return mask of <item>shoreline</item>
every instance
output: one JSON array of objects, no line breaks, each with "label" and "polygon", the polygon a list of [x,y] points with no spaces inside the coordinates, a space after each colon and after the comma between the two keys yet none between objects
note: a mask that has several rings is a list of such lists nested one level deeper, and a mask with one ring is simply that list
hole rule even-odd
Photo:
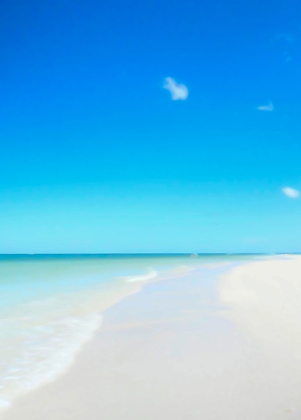
[{"label": "shoreline", "polygon": [[[109,280],[105,288],[86,290],[77,295],[59,295],[56,299],[55,309],[50,298],[51,307],[47,307],[48,302],[36,300],[27,302],[29,312],[33,307],[34,312],[30,314],[31,318],[37,308],[38,319],[42,316],[43,320],[39,326],[29,325],[30,331],[25,333],[36,346],[31,348],[27,355],[21,354],[22,358],[12,360],[13,364],[7,367],[6,371],[1,378],[0,387],[2,391],[0,401],[0,417],[13,405],[15,400],[57,380],[71,369],[78,356],[101,329],[104,312],[128,297],[139,292],[144,284],[163,280],[170,277],[181,277],[188,271],[186,266],[171,269],[164,269],[158,272],[150,268],[141,274],[134,274],[122,277],[117,276]],[[12,313],[13,318],[33,321],[22,307]],[[51,318],[47,319],[45,316],[49,309]],[[41,307],[46,305],[45,310],[39,312]],[[63,311],[57,318],[56,311]],[[65,305],[69,305],[66,313]],[[72,305],[74,307],[71,314]]]},{"label": "shoreline", "polygon": [[[191,420],[205,414],[207,419],[217,419],[225,410],[229,412],[229,418],[263,419],[272,418],[281,419],[285,410],[289,410],[292,419],[299,412],[286,391],[280,399],[278,393],[279,385],[273,372],[275,366],[272,362],[267,366],[266,357],[275,362],[275,357],[271,357],[271,347],[262,346],[262,339],[256,340],[235,318],[235,306],[229,296],[229,288],[234,287],[236,301],[240,302],[247,297],[239,288],[242,276],[255,270],[257,278],[263,267],[272,268],[281,265],[287,268],[291,262],[301,268],[301,259],[295,256],[289,259],[280,257],[265,260],[240,262],[232,266],[207,267],[207,273],[202,277],[201,271],[191,272],[183,278],[172,278],[161,281],[152,281],[142,284],[139,292],[128,296],[106,310],[101,327],[78,355],[70,369],[55,380],[17,399],[15,404],[3,413],[3,420],[20,420],[26,418],[37,420],[57,418],[80,420],[84,418],[97,419],[103,415],[108,420],[138,418],[153,419],[164,413],[165,419],[183,418],[185,412]],[[275,411],[272,401],[276,395],[285,407]],[[287,385],[289,378],[282,368],[282,375]],[[200,402],[199,392],[204,395],[206,401]],[[262,392],[268,396],[267,402],[262,400]],[[259,403],[261,410],[252,403],[252,399]],[[154,408],[151,401],[155,401],[159,411]],[[222,410],[215,406],[217,400]],[[274,417],[268,417],[272,409]],[[230,387],[231,393],[224,391]],[[246,398],[246,393],[254,397]],[[233,277],[236,283],[233,287]]]}]

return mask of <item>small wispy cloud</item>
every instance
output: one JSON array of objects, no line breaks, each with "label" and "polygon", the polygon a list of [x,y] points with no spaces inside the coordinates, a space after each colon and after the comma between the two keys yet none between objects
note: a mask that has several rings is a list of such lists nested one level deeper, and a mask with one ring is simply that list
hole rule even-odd
[{"label": "small wispy cloud", "polygon": [[294,34],[284,33],[279,33],[281,34],[277,34],[275,37],[276,40],[283,40],[289,43],[293,42],[297,39],[296,38]]},{"label": "small wispy cloud", "polygon": [[259,244],[265,241],[265,238],[259,237],[253,236],[255,237],[250,236],[252,237],[247,237],[243,238],[243,242],[250,245],[257,244]]},{"label": "small wispy cloud", "polygon": [[290,198],[294,198],[294,199],[299,197],[300,196],[300,192],[297,190],[293,188],[289,187],[284,187],[283,189],[282,187],[282,192],[287,196]]},{"label": "small wispy cloud", "polygon": [[286,63],[290,62],[292,59],[292,55],[289,54],[291,53],[285,52],[284,55],[284,59]]},{"label": "small wispy cloud", "polygon": [[188,88],[183,84],[178,84],[174,79],[170,77],[166,77],[164,83],[163,88],[169,90],[171,94],[171,99],[174,100],[186,100],[188,96]]},{"label": "small wispy cloud", "polygon": [[268,102],[270,103],[267,105],[258,106],[257,109],[257,110],[262,111],[274,111],[274,106],[272,102]]}]

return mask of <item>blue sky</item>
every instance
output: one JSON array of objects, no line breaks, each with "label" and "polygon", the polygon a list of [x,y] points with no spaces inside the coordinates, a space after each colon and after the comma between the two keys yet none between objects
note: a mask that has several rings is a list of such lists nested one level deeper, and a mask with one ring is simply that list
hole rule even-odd
[{"label": "blue sky", "polygon": [[[291,189],[301,190],[300,158],[301,154],[300,82],[301,66],[301,3],[296,1],[177,1],[126,2],[116,1],[15,1],[2,1],[0,8],[1,93],[0,112],[0,253],[119,252],[301,252],[301,201]],[[166,83],[177,90],[169,92]]]}]

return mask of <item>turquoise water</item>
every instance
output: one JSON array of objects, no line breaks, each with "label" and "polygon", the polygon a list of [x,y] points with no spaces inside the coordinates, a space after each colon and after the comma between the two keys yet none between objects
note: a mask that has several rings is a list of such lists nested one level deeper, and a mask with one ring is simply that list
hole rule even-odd
[{"label": "turquoise water", "polygon": [[143,283],[181,275],[185,277],[192,270],[196,270],[201,267],[225,263],[241,262],[260,257],[253,255],[200,255],[193,258],[189,255],[44,255],[2,256],[0,258],[0,291],[1,295],[0,318],[1,345],[0,352],[0,407],[9,406],[15,397],[44,383],[53,380],[70,366],[79,351],[101,325],[103,311],[131,293],[138,292]]}]

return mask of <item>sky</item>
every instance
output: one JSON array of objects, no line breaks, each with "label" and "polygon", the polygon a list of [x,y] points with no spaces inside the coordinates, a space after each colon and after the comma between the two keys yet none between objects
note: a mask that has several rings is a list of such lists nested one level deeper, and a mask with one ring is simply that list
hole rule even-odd
[{"label": "sky", "polygon": [[70,0],[2,0],[0,7],[0,253],[205,252],[301,252],[301,166],[301,121],[300,114],[301,82],[301,2],[296,0],[266,1],[185,0],[122,1]]}]

